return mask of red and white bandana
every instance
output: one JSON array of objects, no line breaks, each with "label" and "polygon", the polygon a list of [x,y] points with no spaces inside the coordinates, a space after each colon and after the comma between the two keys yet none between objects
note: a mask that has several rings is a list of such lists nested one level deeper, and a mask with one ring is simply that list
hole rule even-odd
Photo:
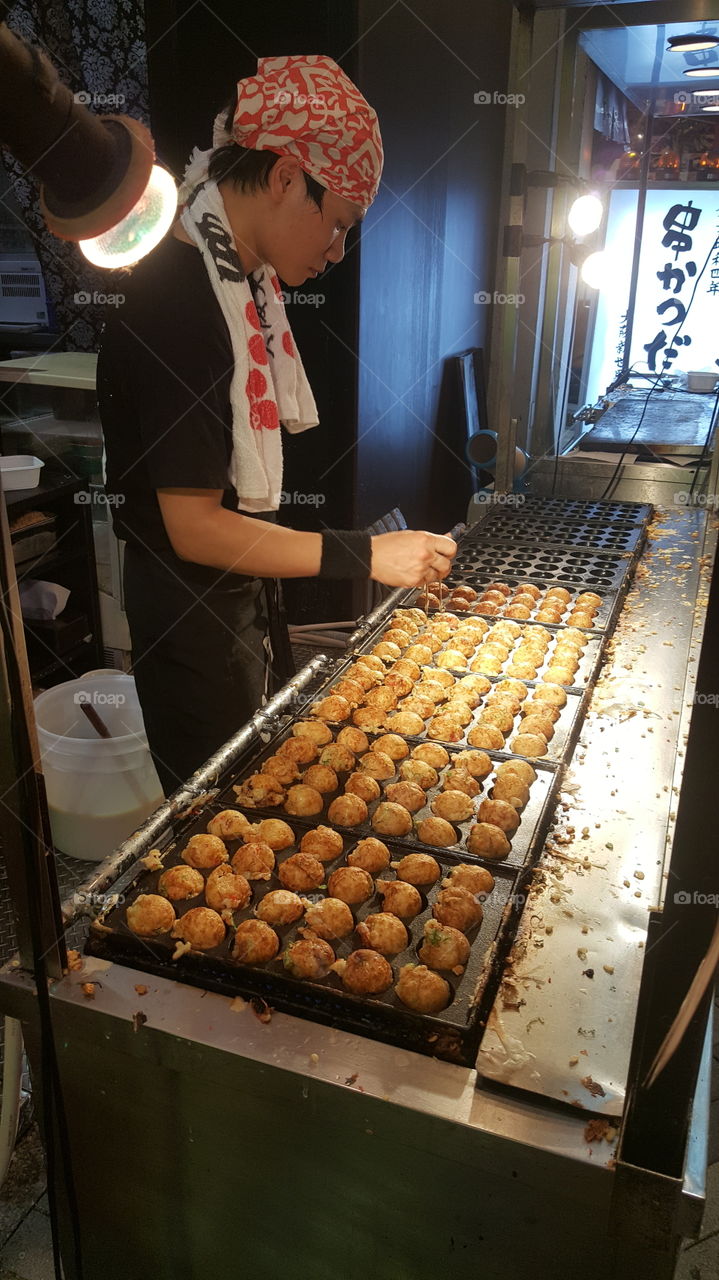
[{"label": "red and white bandana", "polygon": [[366,209],[376,197],[383,165],[383,147],[376,114],[356,87],[333,59],[322,55],[260,58],[256,75],[239,81],[237,106],[231,136],[238,145],[251,150],[267,150],[296,157],[305,171],[328,190]]}]

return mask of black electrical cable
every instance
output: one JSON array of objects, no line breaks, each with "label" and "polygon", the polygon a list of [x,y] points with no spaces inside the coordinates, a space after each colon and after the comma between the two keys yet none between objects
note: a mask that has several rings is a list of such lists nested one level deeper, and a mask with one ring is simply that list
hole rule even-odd
[{"label": "black electrical cable", "polygon": [[[56,1189],[57,1165],[53,1116],[57,1120],[60,1154],[72,1230],[76,1280],[83,1280],[83,1274],[79,1214],[73,1171],[69,1134],[53,1028],[47,971],[42,944],[40,905],[43,896],[42,883],[37,859],[39,855],[39,834],[35,833],[34,846],[27,861],[28,891],[27,899],[41,1037],[41,1064],[43,1115],[54,1267],[57,1280],[64,1280],[59,1245],[59,1224]],[[25,789],[24,779],[34,777],[34,765],[26,735],[21,731],[18,716],[22,714],[22,687],[20,670],[14,646],[14,638],[5,600],[0,598],[0,619],[11,694],[11,730],[16,753],[15,758],[20,764],[20,787]]]}]

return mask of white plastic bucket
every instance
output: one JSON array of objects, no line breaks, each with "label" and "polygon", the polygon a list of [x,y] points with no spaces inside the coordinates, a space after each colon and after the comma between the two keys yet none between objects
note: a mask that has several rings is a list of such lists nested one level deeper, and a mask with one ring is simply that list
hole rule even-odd
[{"label": "white plastic bucket", "polygon": [[[35,698],[35,713],[54,844],[59,851],[74,857],[98,862],[108,855],[148,817],[165,798],[149,751],[134,679],[124,673],[100,670],[49,689]],[[92,705],[113,736],[107,739],[100,737],[79,704],[84,701]]]}]

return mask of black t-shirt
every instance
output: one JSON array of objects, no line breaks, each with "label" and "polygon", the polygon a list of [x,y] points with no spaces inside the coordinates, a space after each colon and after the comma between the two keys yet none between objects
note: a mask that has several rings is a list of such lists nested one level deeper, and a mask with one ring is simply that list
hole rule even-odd
[{"label": "black t-shirt", "polygon": [[136,265],[121,287],[125,300],[107,322],[100,344],[97,379],[98,399],[106,447],[107,491],[116,536],[160,559],[185,580],[206,588],[219,582],[229,588],[250,579],[181,560],[173,550],[162,520],[156,490],[160,488],[224,489],[223,506],[237,511],[237,495],[229,480],[228,470],[232,449],[232,415],[229,395],[234,365],[230,334],[198,249],[168,234],[156,249]]}]

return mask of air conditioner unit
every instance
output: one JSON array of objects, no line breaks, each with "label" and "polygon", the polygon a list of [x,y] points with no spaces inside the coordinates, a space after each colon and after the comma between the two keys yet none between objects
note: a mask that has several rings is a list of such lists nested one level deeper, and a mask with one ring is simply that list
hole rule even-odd
[{"label": "air conditioner unit", "polygon": [[48,323],[48,307],[44,281],[39,262],[33,255],[12,256],[0,254],[0,325],[45,327]]}]

